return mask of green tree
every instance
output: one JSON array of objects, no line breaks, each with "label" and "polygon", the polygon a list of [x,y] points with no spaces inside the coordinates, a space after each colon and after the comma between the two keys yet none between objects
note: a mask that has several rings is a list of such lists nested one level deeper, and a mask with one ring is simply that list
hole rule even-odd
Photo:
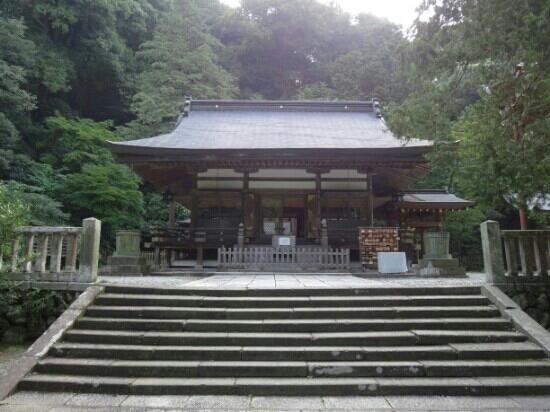
[{"label": "green tree", "polygon": [[[539,194],[550,192],[550,115],[550,86],[550,78],[536,85],[530,84],[531,90],[519,95],[513,92],[513,96],[521,96],[526,101],[520,102],[514,97],[515,110],[521,110],[521,113],[509,113],[506,109],[502,110],[503,96],[496,94],[485,96],[477,103],[467,109],[465,115],[453,128],[453,135],[461,140],[460,153],[461,166],[459,170],[461,186],[465,191],[475,196],[478,201],[486,205],[502,204],[504,198],[515,194],[516,205],[522,215],[521,228],[527,228],[526,216],[529,202]],[[537,96],[530,96],[526,93],[541,94]]]},{"label": "green tree", "polygon": [[297,94],[296,97],[297,100],[336,100],[337,96],[336,90],[331,88],[324,82],[319,82],[317,83],[307,84],[300,89]]},{"label": "green tree", "polygon": [[228,13],[216,29],[221,41],[228,46],[232,53],[230,64],[239,79],[239,86],[244,96],[259,94],[269,99],[292,99],[304,85],[330,81],[328,66],[339,54],[350,51],[349,40],[352,30],[349,16],[336,7],[324,5],[314,0],[244,0],[236,15]]},{"label": "green tree", "polygon": [[[231,98],[237,93],[233,77],[219,65],[215,49],[223,46],[215,38],[201,30],[200,22],[194,22],[192,18],[201,10],[192,2],[185,2],[181,7],[177,7],[162,16],[151,40],[141,45],[137,58],[143,68],[137,80],[137,93],[133,96],[131,108],[137,119],[122,130],[129,137],[142,137],[169,131],[173,126],[175,121],[182,112],[185,96],[192,96],[196,98]],[[189,6],[189,10],[183,6]]]},{"label": "green tree", "polygon": [[82,166],[89,163],[98,164],[106,164],[114,161],[111,153],[105,146],[105,141],[115,141],[120,139],[113,131],[114,127],[111,121],[97,122],[90,119],[70,119],[59,115],[45,119],[42,137],[37,143],[37,148],[44,154],[40,157],[41,161],[65,172],[77,172],[81,170]]},{"label": "green tree", "polygon": [[10,253],[10,243],[13,238],[16,228],[26,224],[28,220],[28,215],[29,211],[20,195],[13,187],[9,187],[3,184],[0,184],[0,262],[5,254]]},{"label": "green tree", "polygon": [[104,165],[98,165],[90,164],[84,165],[81,172],[68,175],[63,188],[62,198],[66,208],[71,214],[73,220],[80,222],[83,218],[95,217],[103,221],[103,235],[106,240],[113,240],[115,231],[120,229],[141,228],[143,218],[143,196],[139,189],[139,179],[127,166],[112,163]]},{"label": "green tree", "polygon": [[[506,194],[518,194],[520,210],[525,211],[526,201],[538,191],[548,192],[548,131],[548,74],[546,69],[550,62],[550,49],[547,42],[550,37],[550,3],[544,0],[530,0],[519,2],[508,0],[489,0],[481,2],[470,0],[424,0],[421,11],[429,19],[418,19],[414,40],[402,55],[401,89],[406,91],[388,111],[389,124],[398,135],[433,139],[444,149],[450,148],[455,140],[462,140],[460,154],[447,149],[442,152],[440,165],[434,168],[440,175],[434,179],[453,183],[457,189],[480,203],[498,208]],[[526,219],[522,219],[522,226],[526,227]]]},{"label": "green tree", "polygon": [[366,14],[362,14],[357,17],[357,23],[354,27],[354,50],[340,56],[330,67],[331,81],[340,98],[362,100],[369,98],[378,98],[388,101],[392,96],[392,89],[394,85],[394,77],[398,67],[399,60],[398,51],[405,41],[398,27],[386,20]]},{"label": "green tree", "polygon": [[20,140],[20,129],[22,124],[26,122],[26,115],[35,108],[36,98],[28,92],[27,83],[27,75],[34,65],[33,54],[35,50],[34,44],[25,38],[26,28],[21,20],[4,18],[0,16],[0,56],[0,177],[6,177],[12,166]]}]

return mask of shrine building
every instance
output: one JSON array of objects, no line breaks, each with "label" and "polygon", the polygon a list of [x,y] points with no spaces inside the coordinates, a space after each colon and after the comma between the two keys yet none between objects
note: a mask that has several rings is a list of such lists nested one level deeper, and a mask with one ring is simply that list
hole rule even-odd
[{"label": "shrine building", "polygon": [[[352,259],[358,259],[358,227],[396,227],[409,230],[418,238],[424,230],[441,228],[443,214],[447,211],[468,208],[471,203],[443,190],[412,190],[415,184],[429,173],[430,168],[425,156],[434,148],[429,140],[399,139],[390,132],[383,119],[376,101],[349,102],[188,100],[174,130],[167,134],[138,140],[108,143],[113,153],[146,181],[165,194],[171,202],[171,213],[164,235],[157,238],[157,247],[178,250],[194,250],[198,244],[212,259],[220,247],[231,248],[238,244],[249,246],[274,245],[274,237],[288,237],[291,246],[318,246],[349,249]],[[178,222],[175,217],[176,201],[190,210],[190,221]]]}]

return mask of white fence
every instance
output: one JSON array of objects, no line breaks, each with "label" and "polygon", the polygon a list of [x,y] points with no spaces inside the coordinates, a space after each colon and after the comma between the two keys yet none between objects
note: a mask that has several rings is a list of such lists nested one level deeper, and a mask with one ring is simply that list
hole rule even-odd
[{"label": "white fence", "polygon": [[222,247],[218,249],[218,268],[222,270],[228,269],[247,270],[268,270],[291,271],[305,271],[350,270],[350,253],[349,249],[339,249],[316,247],[242,247],[228,248]]}]

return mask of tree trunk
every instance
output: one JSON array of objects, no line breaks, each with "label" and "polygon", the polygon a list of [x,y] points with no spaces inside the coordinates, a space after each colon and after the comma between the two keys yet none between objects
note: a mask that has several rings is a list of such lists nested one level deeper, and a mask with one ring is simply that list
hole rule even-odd
[{"label": "tree trunk", "polygon": [[528,228],[528,217],[527,212],[525,207],[519,207],[520,228],[522,230],[527,230]]}]

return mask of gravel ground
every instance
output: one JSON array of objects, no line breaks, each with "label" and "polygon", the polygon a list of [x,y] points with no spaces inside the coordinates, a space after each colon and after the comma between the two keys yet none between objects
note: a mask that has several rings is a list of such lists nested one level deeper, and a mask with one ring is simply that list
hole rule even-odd
[{"label": "gravel ground", "polygon": [[6,375],[9,369],[13,364],[27,349],[27,345],[10,345],[8,346],[4,345],[0,345],[0,378]]}]

